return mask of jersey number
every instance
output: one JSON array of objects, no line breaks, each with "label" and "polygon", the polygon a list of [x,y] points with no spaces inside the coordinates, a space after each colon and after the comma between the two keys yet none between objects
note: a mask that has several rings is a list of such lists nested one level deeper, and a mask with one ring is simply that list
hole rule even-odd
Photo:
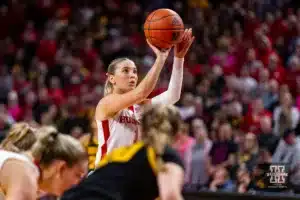
[{"label": "jersey number", "polygon": [[132,159],[133,156],[143,147],[143,143],[136,143],[136,144],[126,147],[121,147],[114,150],[110,153],[105,156],[97,165],[97,168],[102,167],[110,163],[123,163],[127,162]]}]

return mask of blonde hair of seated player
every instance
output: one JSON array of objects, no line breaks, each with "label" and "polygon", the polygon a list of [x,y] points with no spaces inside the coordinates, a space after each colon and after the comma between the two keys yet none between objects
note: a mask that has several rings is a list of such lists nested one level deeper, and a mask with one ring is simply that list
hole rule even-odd
[{"label": "blonde hair of seated player", "polygon": [[37,140],[29,151],[22,152],[25,157],[27,157],[29,162],[25,162],[24,160],[12,159],[7,160],[0,171],[0,184],[5,194],[5,200],[36,200],[38,197],[38,191],[42,191],[46,193],[58,196],[62,195],[64,191],[76,184],[86,175],[88,162],[86,153],[80,142],[70,136],[58,132],[54,127],[46,126],[36,130]]}]

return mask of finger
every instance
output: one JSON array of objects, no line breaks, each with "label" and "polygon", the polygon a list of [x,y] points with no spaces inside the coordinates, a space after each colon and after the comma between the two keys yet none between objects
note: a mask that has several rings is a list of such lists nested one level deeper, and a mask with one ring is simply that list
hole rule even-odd
[{"label": "finger", "polygon": [[195,38],[194,36],[188,41],[190,42],[185,43],[184,47],[183,47],[181,52],[185,52],[183,51],[187,52],[193,42]]},{"label": "finger", "polygon": [[146,40],[149,46],[153,49],[155,49],[155,47],[151,44],[149,40],[148,39]]},{"label": "finger", "polygon": [[183,41],[184,41],[184,40],[187,35],[187,29],[185,29],[182,35],[180,42]]},{"label": "finger", "polygon": [[149,40],[147,38],[146,41],[150,47],[151,46],[152,46]]},{"label": "finger", "polygon": [[189,42],[185,49],[188,50],[194,41],[195,39],[194,35]]},{"label": "finger", "polygon": [[192,36],[192,29],[190,28],[187,33],[187,37],[189,40]]},{"label": "finger", "polygon": [[148,39],[146,40],[148,44],[155,53],[157,53],[159,51],[158,48],[157,48],[153,45],[152,45]]},{"label": "finger", "polygon": [[167,55],[168,55],[171,49],[172,48],[167,48],[169,49],[162,49],[161,52]]},{"label": "finger", "polygon": [[185,33],[182,38],[181,41],[181,43],[186,41],[188,37],[187,33]]},{"label": "finger", "polygon": [[195,36],[192,36],[191,44],[194,42],[195,38]]},{"label": "finger", "polygon": [[187,32],[187,40],[189,40],[191,38],[192,34],[192,29],[190,27]]},{"label": "finger", "polygon": [[188,31],[185,31],[180,43],[185,43],[188,39]]}]

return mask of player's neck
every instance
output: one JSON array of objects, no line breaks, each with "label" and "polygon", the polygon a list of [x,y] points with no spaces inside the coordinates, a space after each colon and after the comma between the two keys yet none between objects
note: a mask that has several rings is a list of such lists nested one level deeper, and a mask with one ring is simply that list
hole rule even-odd
[{"label": "player's neck", "polygon": [[114,88],[114,89],[113,93],[118,94],[123,94],[129,91],[126,90],[118,88]]}]

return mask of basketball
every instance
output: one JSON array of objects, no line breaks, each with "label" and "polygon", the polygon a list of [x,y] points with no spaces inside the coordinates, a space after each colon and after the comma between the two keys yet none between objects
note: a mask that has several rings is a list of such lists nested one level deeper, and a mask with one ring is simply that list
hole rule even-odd
[{"label": "basketball", "polygon": [[151,44],[156,47],[162,49],[166,49],[170,48],[181,40],[184,30],[184,26],[183,22],[181,18],[175,11],[168,9],[157,9],[148,15],[146,20],[144,24],[144,31],[146,39],[148,39]]}]

